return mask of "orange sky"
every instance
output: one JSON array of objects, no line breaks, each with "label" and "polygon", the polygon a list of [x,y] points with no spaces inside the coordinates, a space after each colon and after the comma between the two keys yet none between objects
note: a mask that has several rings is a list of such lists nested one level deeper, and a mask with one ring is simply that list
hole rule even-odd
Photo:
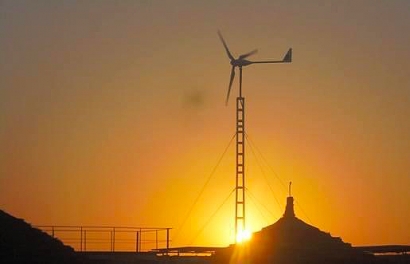
[{"label": "orange sky", "polygon": [[[247,186],[255,200],[248,198],[247,212],[249,228],[254,231],[274,222],[282,215],[287,191],[269,168],[273,168],[283,182],[293,181],[298,217],[355,245],[380,244],[410,244],[409,220],[410,216],[410,76],[410,2],[404,0],[380,1],[214,1],[90,1],[78,3],[71,1],[0,1],[0,208],[33,224],[164,226],[178,228],[235,131],[235,110],[236,82],[228,108],[224,105],[230,70],[229,61],[216,33],[220,28],[234,56],[258,48],[260,52],[252,59],[280,59],[290,46],[294,52],[294,62],[284,65],[255,65],[244,69],[243,87],[247,105],[247,132],[268,163],[247,152]],[[201,234],[201,228],[234,187],[234,144],[231,147],[172,245],[226,245],[233,241],[234,219],[233,195]]]}]

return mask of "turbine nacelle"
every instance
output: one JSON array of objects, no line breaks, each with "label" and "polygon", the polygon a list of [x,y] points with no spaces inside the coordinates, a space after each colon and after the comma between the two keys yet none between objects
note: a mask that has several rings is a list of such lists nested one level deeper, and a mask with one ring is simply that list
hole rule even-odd
[{"label": "turbine nacelle", "polygon": [[240,59],[236,59],[238,60],[231,60],[230,64],[234,67],[241,67],[249,65],[253,63],[253,62],[246,60]]}]

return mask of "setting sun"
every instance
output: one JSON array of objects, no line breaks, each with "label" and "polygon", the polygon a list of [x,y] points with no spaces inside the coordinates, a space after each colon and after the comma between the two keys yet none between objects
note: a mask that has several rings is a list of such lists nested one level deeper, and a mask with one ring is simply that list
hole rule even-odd
[{"label": "setting sun", "polygon": [[252,236],[251,232],[248,230],[244,230],[239,232],[236,238],[236,242],[239,243],[245,242],[250,240]]}]

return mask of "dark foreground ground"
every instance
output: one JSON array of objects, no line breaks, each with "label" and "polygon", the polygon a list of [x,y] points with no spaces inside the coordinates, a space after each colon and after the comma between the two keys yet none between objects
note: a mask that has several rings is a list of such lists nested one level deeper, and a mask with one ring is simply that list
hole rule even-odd
[{"label": "dark foreground ground", "polygon": [[[168,256],[158,257],[152,254],[139,254],[127,252],[123,253],[119,252],[117,253],[82,253],[80,258],[81,263],[92,264],[120,264],[127,263],[156,264],[160,263],[177,264],[189,264],[193,263],[204,264],[216,264],[221,263],[213,257],[180,257],[176,256],[166,257]],[[386,255],[382,256],[376,256],[371,262],[367,261],[364,263],[385,264],[410,264],[410,255]],[[320,261],[314,262],[310,260],[304,261],[299,259],[298,261],[292,262],[286,262],[289,264],[299,263],[314,264],[320,264],[322,263],[331,264],[333,263]],[[248,263],[246,262],[229,262],[228,260],[227,264],[240,263]],[[346,262],[346,264],[355,264],[353,263],[362,264],[359,262]]]}]

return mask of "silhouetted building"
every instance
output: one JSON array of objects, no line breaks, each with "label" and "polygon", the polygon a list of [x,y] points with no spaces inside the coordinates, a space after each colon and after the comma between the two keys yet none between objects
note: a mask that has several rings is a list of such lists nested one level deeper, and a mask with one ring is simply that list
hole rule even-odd
[{"label": "silhouetted building", "polygon": [[215,259],[215,263],[273,263],[278,264],[309,263],[313,264],[328,263],[336,264],[349,263],[379,263],[373,255],[363,253],[359,250],[355,249],[349,244],[342,241],[341,238],[332,236],[328,233],[321,231],[317,228],[306,223],[296,217],[294,212],[293,201],[293,197],[287,197],[287,203],[284,215],[275,223],[262,229],[261,231],[254,233],[251,241],[246,244],[232,245],[216,254]]}]

